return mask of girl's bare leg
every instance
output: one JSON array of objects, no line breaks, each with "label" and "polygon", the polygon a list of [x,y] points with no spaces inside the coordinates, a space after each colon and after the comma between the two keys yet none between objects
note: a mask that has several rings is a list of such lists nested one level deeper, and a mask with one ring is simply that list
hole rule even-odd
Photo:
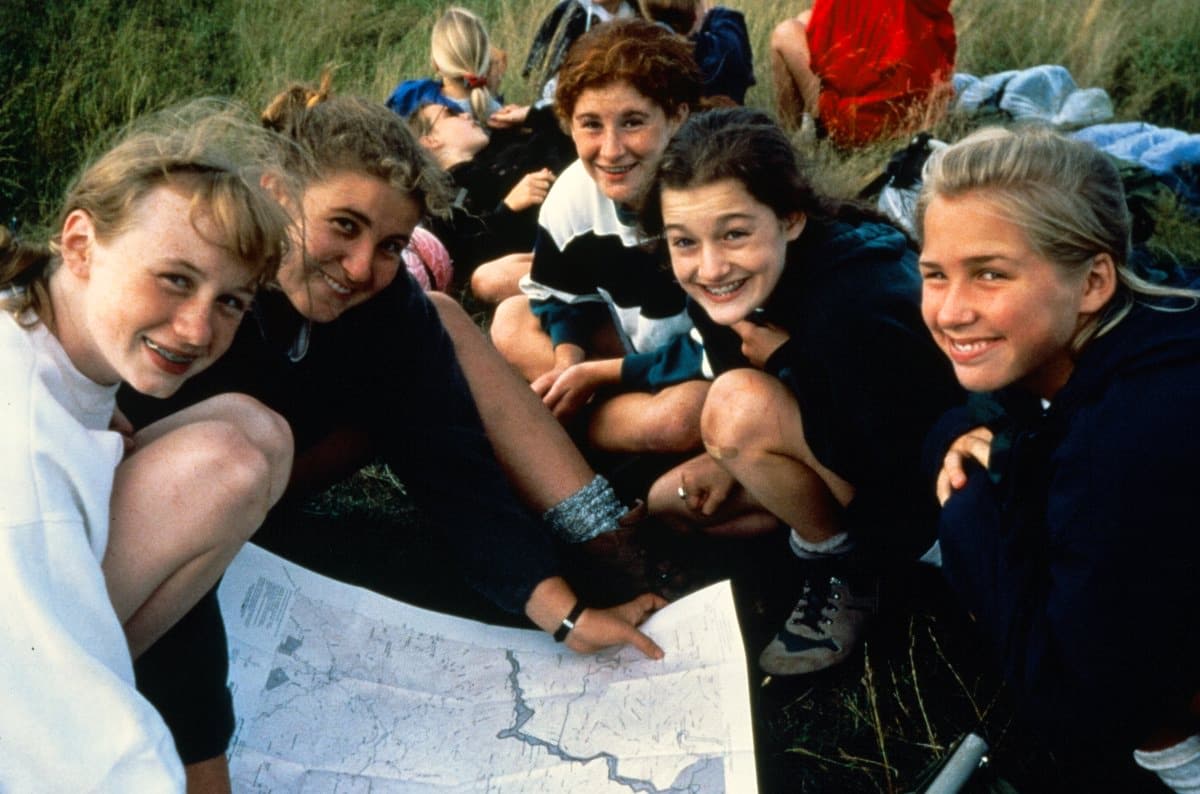
[{"label": "girl's bare leg", "polygon": [[543,330],[537,318],[532,314],[528,297],[522,295],[504,299],[497,308],[490,327],[491,338],[496,348],[505,360],[509,362],[526,381],[531,382],[555,366],[554,348],[550,338]]},{"label": "girl's bare leg", "polygon": [[217,396],[158,421],[134,435],[135,448],[116,469],[112,499],[110,539],[102,565],[111,600],[125,628],[131,651],[135,658],[168,629],[209,590],[285,489],[292,460],[292,437],[284,419],[245,395],[230,394]]},{"label": "girl's bare leg", "polygon": [[501,356],[462,308],[448,296],[431,294],[430,298],[449,334],[497,458],[524,503],[543,513],[594,480],[595,473],[584,459],[565,430],[526,383]]},{"label": "girl's bare leg", "polygon": [[818,544],[840,533],[839,508],[849,503],[854,493],[853,487],[818,461],[808,447],[798,404],[786,386],[773,376],[756,370],[738,369],[724,374],[713,383],[701,419],[701,431],[707,451],[747,492],[761,506],[793,529],[805,541]]},{"label": "girl's bare leg", "polygon": [[803,113],[807,112],[815,119],[817,115],[820,79],[811,69],[811,54],[808,46],[806,29],[811,13],[807,11],[797,17],[780,23],[773,31],[770,38],[770,56],[778,117],[784,125],[799,127]]},{"label": "girl's bare leg", "polygon": [[632,392],[612,396],[596,406],[590,418],[587,431],[589,443],[595,448],[613,452],[652,453],[680,453],[700,449],[700,415],[709,386],[708,381],[694,380],[669,387],[656,393]]},{"label": "girl's bare leg", "polygon": [[532,253],[516,253],[503,256],[480,264],[472,274],[470,282],[472,292],[477,298],[488,303],[497,304],[508,298],[521,295],[519,284],[521,278],[530,272],[532,261]]}]

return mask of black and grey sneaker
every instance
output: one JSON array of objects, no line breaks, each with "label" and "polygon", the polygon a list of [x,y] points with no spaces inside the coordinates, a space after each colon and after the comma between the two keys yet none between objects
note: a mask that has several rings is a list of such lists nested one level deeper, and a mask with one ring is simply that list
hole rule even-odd
[{"label": "black and grey sneaker", "polygon": [[804,561],[807,572],[800,598],[784,626],[760,654],[759,665],[764,672],[773,675],[796,675],[824,670],[843,661],[855,647],[869,617],[878,608],[878,579],[874,576],[855,576],[853,588],[843,560],[815,562]]}]

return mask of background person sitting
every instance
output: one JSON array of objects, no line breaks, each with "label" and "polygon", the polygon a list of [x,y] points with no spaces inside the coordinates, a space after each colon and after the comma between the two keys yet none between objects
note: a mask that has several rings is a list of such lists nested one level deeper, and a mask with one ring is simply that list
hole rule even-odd
[{"label": "background person sitting", "polygon": [[699,101],[699,74],[687,42],[664,28],[639,18],[601,24],[579,40],[569,53],[560,74],[554,109],[569,127],[579,158],[557,180],[541,210],[531,274],[522,284],[525,295],[506,300],[498,308],[490,330],[498,350],[516,367],[555,415],[566,422],[588,408],[581,431],[590,447],[622,453],[685,452],[698,448],[698,411],[708,384],[701,380],[668,383],[670,373],[652,373],[638,362],[660,346],[691,329],[683,292],[661,265],[656,252],[635,226],[635,217],[667,142]]},{"label": "background person sitting", "polygon": [[524,79],[533,80],[538,87],[539,104],[548,104],[554,101],[557,83],[557,74],[570,47],[580,37],[595,26],[613,19],[624,19],[636,17],[638,13],[634,5],[626,0],[560,0],[540,24],[532,42],[522,72]]},{"label": "background person sitting", "polygon": [[815,0],[812,9],[779,24],[771,35],[771,62],[779,117],[784,124],[801,127],[804,113],[811,117],[836,145],[843,147],[860,147],[882,137],[901,134],[927,126],[941,115],[952,93],[950,85],[956,54],[956,37],[948,0]]},{"label": "background person sitting", "polygon": [[721,6],[708,7],[704,0],[638,0],[642,16],[664,25],[693,42],[695,59],[702,73],[702,97],[724,97],[739,105],[744,103],[746,91],[755,84],[752,50],[744,17],[741,12]]},{"label": "background person sitting", "polygon": [[530,111],[523,125],[494,130],[490,136],[469,116],[437,103],[424,104],[406,116],[417,140],[450,175],[456,187],[449,219],[433,218],[429,227],[446,246],[456,267],[456,287],[469,283],[474,297],[493,304],[520,292],[517,281],[529,271],[536,232],[538,212],[557,175],[574,157],[574,150],[549,107]]},{"label": "background person sitting", "polygon": [[502,108],[496,96],[507,64],[506,56],[491,47],[490,39],[481,19],[470,10],[452,6],[436,21],[432,29],[430,49],[435,78],[403,81],[394,89],[386,104],[405,118],[413,109],[429,102],[437,102],[470,115],[482,125],[488,124],[490,117]]}]

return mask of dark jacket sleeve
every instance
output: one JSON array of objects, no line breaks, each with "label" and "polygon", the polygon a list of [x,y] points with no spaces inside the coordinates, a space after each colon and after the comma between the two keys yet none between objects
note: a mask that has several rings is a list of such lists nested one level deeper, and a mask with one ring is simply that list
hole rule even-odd
[{"label": "dark jacket sleeve", "polygon": [[407,286],[394,292],[394,301],[372,300],[395,318],[389,325],[392,337],[379,340],[379,352],[390,349],[398,351],[387,360],[390,371],[376,370],[377,376],[387,380],[391,404],[378,406],[380,438],[385,459],[416,502],[441,527],[454,536],[453,543],[467,576],[480,592],[509,611],[520,612],[536,584],[559,573],[549,535],[517,500],[495,458],[449,338],[431,304],[419,289]]},{"label": "dark jacket sleeve", "polygon": [[[465,284],[473,272],[482,264],[508,254],[531,250],[534,236],[530,223],[526,222],[501,201],[493,207],[479,213],[473,213],[467,207],[453,205],[449,218],[436,220],[431,223],[432,231],[446,247],[454,266],[454,277],[457,284]],[[519,234],[523,229],[527,235]]]},{"label": "dark jacket sleeve", "polygon": [[[540,226],[535,243],[531,278],[536,282],[564,294],[579,296],[580,300],[567,301],[556,298],[530,299],[531,310],[555,346],[565,343],[575,344],[587,351],[595,332],[612,318],[607,305],[598,293],[586,259],[582,259],[575,250],[567,251],[561,250],[548,232]],[[584,247],[576,240],[573,248],[580,249]]]},{"label": "dark jacket sleeve", "polygon": [[855,487],[855,495],[845,512],[845,526],[873,548],[918,557],[933,541],[937,518],[937,505],[932,482],[923,477],[921,465],[924,438],[939,416],[962,398],[947,362],[914,317],[908,324],[883,314],[869,315],[844,306],[837,313],[841,318],[866,317],[860,322],[831,319],[827,338],[822,343],[805,345],[806,351],[793,339],[786,343],[767,361],[765,369],[780,378],[796,396],[805,422],[805,437],[816,457]]},{"label": "dark jacket sleeve", "polygon": [[1049,428],[1018,435],[1004,457],[1004,469],[985,476],[977,468],[944,506],[939,528],[945,575],[997,647],[1006,672],[1034,723],[1050,741],[1107,746],[1126,752],[1146,737],[1172,704],[1184,703],[1197,688],[1197,600],[1200,577],[1200,543],[1195,529],[1193,455],[1188,444],[1179,443],[1200,433],[1200,413],[1179,395],[1200,393],[1200,377],[1168,368],[1144,379],[1137,387],[1115,382],[1100,401],[1081,408],[1062,437]]},{"label": "dark jacket sleeve", "polygon": [[573,0],[562,0],[540,24],[532,42],[522,72],[522,78],[548,78],[557,72],[571,43],[586,30],[587,15],[582,6]]},{"label": "dark jacket sleeve", "polygon": [[704,349],[695,332],[675,336],[670,342],[652,351],[627,355],[622,362],[621,379],[623,385],[633,390],[655,392],[669,386],[703,377]]}]

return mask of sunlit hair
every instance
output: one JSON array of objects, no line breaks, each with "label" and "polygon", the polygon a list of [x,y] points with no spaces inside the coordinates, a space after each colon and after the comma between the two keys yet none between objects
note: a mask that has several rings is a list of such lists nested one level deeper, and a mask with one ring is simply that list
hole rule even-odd
[{"label": "sunlit hair", "polygon": [[403,120],[384,105],[361,98],[331,94],[331,74],[326,70],[318,85],[296,83],[289,86],[272,100],[261,116],[265,126],[282,134],[295,145],[284,148],[288,169],[307,183],[319,182],[339,172],[364,174],[381,179],[397,191],[415,200],[425,215],[445,216],[448,212],[450,191],[448,178],[414,138]]},{"label": "sunlit hair", "polygon": [[683,107],[696,111],[699,105],[702,81],[688,41],[646,19],[614,19],[596,26],[578,39],[571,47],[559,71],[555,99],[555,110],[563,124],[569,126],[578,99],[585,90],[602,88],[613,83],[625,82],[663,110],[668,117],[676,117]]},{"label": "sunlit hair", "polygon": [[770,117],[760,111],[742,107],[716,109],[690,116],[668,144],[658,165],[656,176],[642,207],[640,221],[645,233],[655,237],[662,233],[661,193],[664,188],[679,190],[702,187],[728,179],[737,180],[753,199],[769,208],[781,220],[800,212],[813,219],[884,220],[866,207],[826,197],[815,189],[802,166],[799,155],[786,134]]},{"label": "sunlit hair", "polygon": [[492,96],[487,81],[491,58],[491,47],[489,37],[480,17],[468,10],[460,7],[451,7],[444,12],[434,25],[431,37],[431,56],[435,69],[445,79],[459,82],[469,93],[469,101],[472,113],[481,124],[485,124],[491,112]]},{"label": "sunlit hair", "polygon": [[[205,239],[231,253],[261,285],[273,280],[289,241],[290,218],[263,185],[264,176],[280,174],[279,140],[256,124],[243,108],[214,100],[200,100],[141,119],[122,133],[116,143],[84,168],[69,187],[53,228],[60,231],[69,213],[82,209],[90,216],[98,240],[107,241],[129,229],[140,202],[154,189],[167,186],[191,197],[191,225]],[[2,307],[19,315],[31,308],[42,320],[51,318],[47,281],[61,261],[57,234],[46,243],[18,241],[6,230],[0,231],[0,289],[5,290]],[[200,219],[212,224],[201,232]]]},{"label": "sunlit hair", "polygon": [[990,127],[976,131],[959,142],[933,154],[925,165],[922,190],[915,209],[917,234],[922,234],[925,214],[933,197],[954,198],[977,192],[995,208],[999,215],[1022,229],[1030,246],[1040,257],[1071,273],[1089,268],[1097,255],[1108,254],[1116,265],[1118,284],[1112,301],[1083,326],[1071,343],[1077,353],[1090,339],[1107,332],[1125,317],[1138,297],[1182,298],[1194,301],[1200,293],[1153,284],[1134,274],[1129,267],[1131,220],[1118,170],[1109,158],[1089,143],[1075,140],[1043,127],[1006,128]]},{"label": "sunlit hair", "polygon": [[695,25],[700,5],[700,0],[638,0],[639,10],[644,17],[654,22],[666,25],[677,34],[688,35]]}]

